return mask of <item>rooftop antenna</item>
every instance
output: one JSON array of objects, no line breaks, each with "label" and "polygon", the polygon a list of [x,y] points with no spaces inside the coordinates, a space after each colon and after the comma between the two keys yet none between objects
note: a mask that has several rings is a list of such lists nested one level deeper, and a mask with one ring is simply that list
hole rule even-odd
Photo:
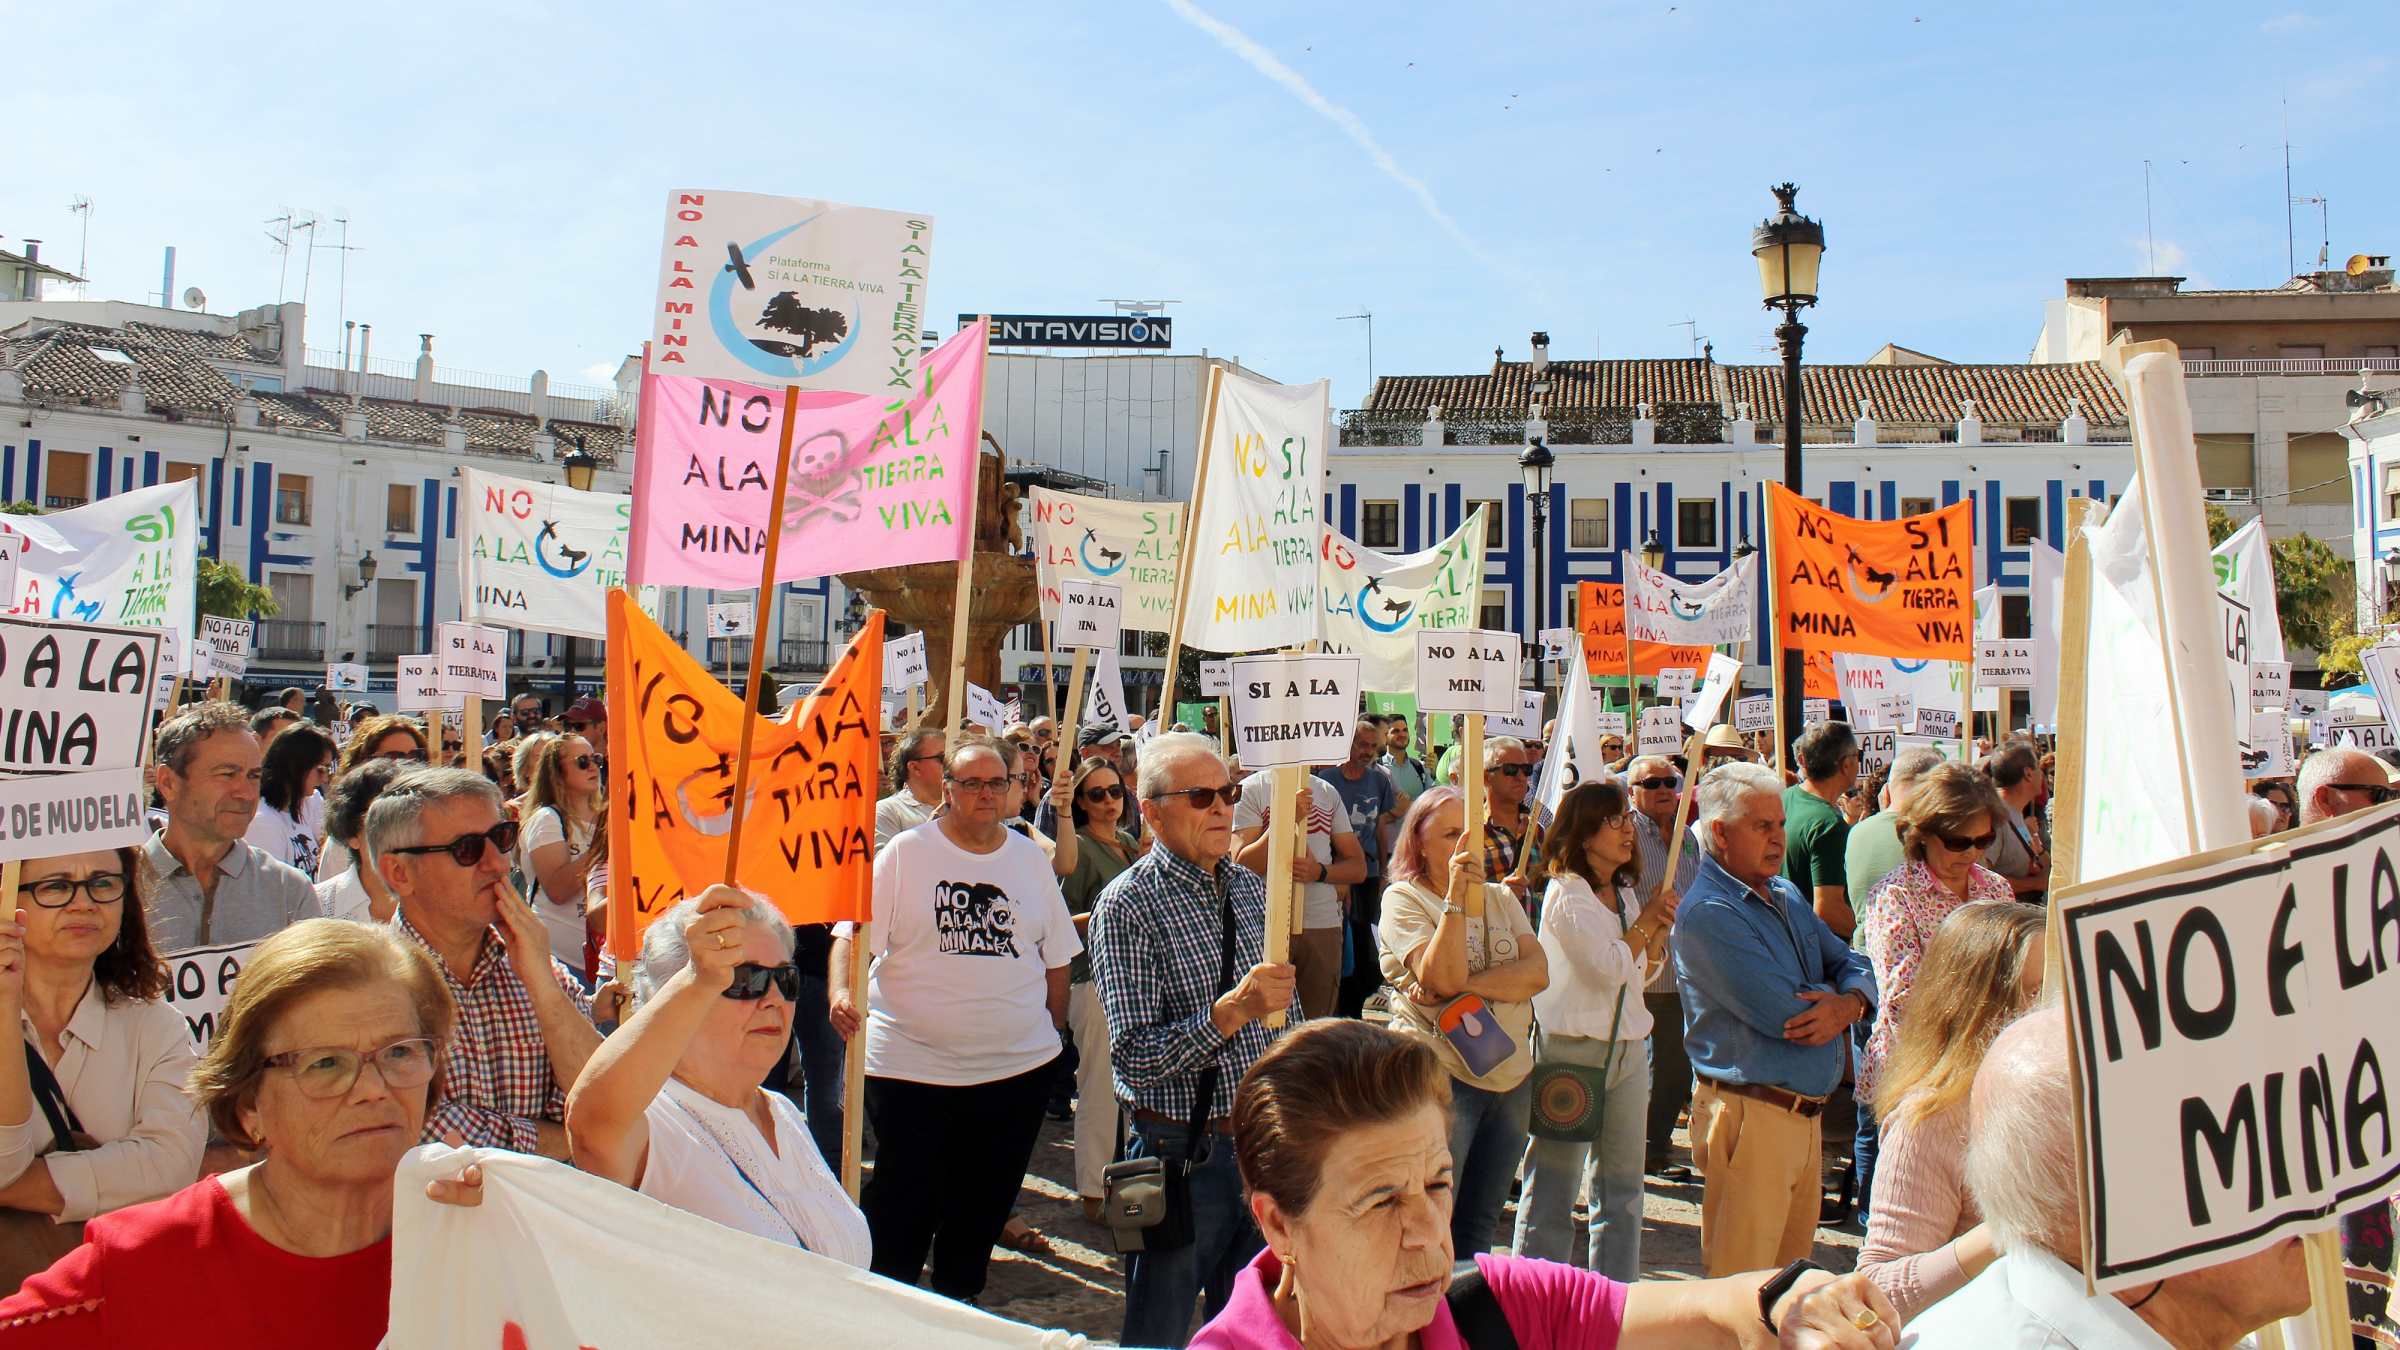
[{"label": "rooftop antenna", "polygon": [[1163,315],[1167,306],[1182,302],[1174,299],[1146,300],[1103,298],[1098,302],[1111,305],[1114,313],[1139,317]]},{"label": "rooftop antenna", "polygon": [[1692,355],[1698,356],[1701,339],[1697,333],[1696,319],[1689,319],[1669,324],[1670,327],[1686,327]]},{"label": "rooftop antenna", "polygon": [[288,260],[290,248],[290,236],[294,223],[293,213],[287,207],[282,215],[267,219],[265,223],[271,226],[280,226],[279,230],[268,230],[268,237],[273,241],[280,256],[279,266],[278,305],[286,299],[286,287],[288,276]]},{"label": "rooftop antenna", "polygon": [[1372,399],[1374,380],[1374,364],[1372,330],[1373,315],[1371,311],[1363,306],[1360,313],[1349,315],[1337,316],[1336,321],[1364,320],[1365,326],[1367,353],[1367,397],[1362,401],[1362,405]]},{"label": "rooftop antenna", "polygon": [[[88,278],[88,239],[90,218],[93,210],[93,199],[87,195],[78,194],[72,200],[69,207],[70,213],[81,217],[81,234],[77,272],[79,278]],[[79,282],[79,292],[88,291],[88,281]]]},{"label": "rooftop antenna", "polygon": [[304,261],[304,271],[302,304],[306,305],[309,299],[313,274],[313,257],[316,250],[316,231],[320,222],[318,217],[311,215],[291,226],[294,231],[307,230],[311,236]]},{"label": "rooftop antenna", "polygon": [[2316,205],[2320,210],[2321,233],[2323,241],[2316,262],[2316,271],[2326,270],[2330,263],[2329,223],[2327,197],[2304,195],[2292,198],[2293,205]]},{"label": "rooftop antenna", "polygon": [[2296,275],[2296,242],[2292,205],[2291,145],[2289,137],[2288,97],[2283,101],[2284,138],[2283,149],[2287,223],[2287,278]]},{"label": "rooftop antenna", "polygon": [[338,251],[340,255],[339,280],[337,286],[337,321],[346,321],[346,281],[348,252],[357,250],[358,246],[352,246],[347,243],[347,227],[349,222],[346,217],[336,217],[332,220],[340,229],[339,242],[332,244],[316,244],[312,235],[312,250],[321,247]]}]

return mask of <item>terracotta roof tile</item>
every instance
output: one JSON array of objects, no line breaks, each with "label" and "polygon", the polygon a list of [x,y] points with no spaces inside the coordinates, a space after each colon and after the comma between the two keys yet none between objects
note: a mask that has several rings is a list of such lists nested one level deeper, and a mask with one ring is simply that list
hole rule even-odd
[{"label": "terracotta roof tile", "polygon": [[[1631,411],[1640,404],[1716,403],[1710,363],[1700,358],[1681,359],[1553,360],[1542,376],[1551,387],[1539,400],[1548,414],[1584,411]],[[1447,412],[1522,415],[1535,400],[1533,367],[1527,362],[1496,361],[1490,373],[1468,376],[1388,376],[1377,379],[1367,410],[1423,416],[1428,406],[1439,404]]]}]

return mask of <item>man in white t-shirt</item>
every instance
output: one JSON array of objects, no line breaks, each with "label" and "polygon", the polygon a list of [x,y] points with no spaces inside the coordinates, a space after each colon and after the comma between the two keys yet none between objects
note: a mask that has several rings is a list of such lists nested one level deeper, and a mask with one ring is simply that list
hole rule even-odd
[{"label": "man in white t-shirt", "polygon": [[[1294,849],[1293,876],[1301,885],[1301,931],[1292,944],[1296,988],[1306,1017],[1331,1016],[1337,1003],[1341,975],[1344,896],[1349,886],[1365,879],[1367,864],[1342,800],[1330,785],[1308,774],[1299,800],[1306,819],[1305,848]],[[1268,830],[1274,771],[1264,769],[1245,778],[1235,813],[1236,863],[1265,877],[1271,842]]]},{"label": "man in white t-shirt", "polygon": [[[916,1284],[931,1251],[933,1291],[969,1302],[982,1292],[991,1251],[1005,1224],[1036,1141],[1067,1014],[1069,963],[1082,949],[1048,856],[1033,841],[1006,828],[1002,812],[1010,777],[1006,759],[991,738],[971,735],[950,750],[944,776],[948,809],[927,827],[904,830],[878,852],[874,872],[876,915],[867,938],[871,955],[865,1105],[878,1142],[875,1168],[860,1200],[874,1238],[873,1273]],[[830,1020],[845,1037],[858,1033],[860,1018],[846,988],[836,985]],[[830,969],[848,970],[851,925],[839,927]]]},{"label": "man in white t-shirt", "polygon": [[895,836],[932,818],[944,806],[944,732],[939,729],[919,729],[899,738],[893,748],[890,768],[895,790],[877,804],[875,846],[879,853]]}]

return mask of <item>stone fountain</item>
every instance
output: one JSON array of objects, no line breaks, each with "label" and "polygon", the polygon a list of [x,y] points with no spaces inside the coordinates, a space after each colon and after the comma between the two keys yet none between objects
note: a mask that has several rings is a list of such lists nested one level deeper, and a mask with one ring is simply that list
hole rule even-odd
[{"label": "stone fountain", "polygon": [[[1002,685],[1000,647],[1008,630],[1033,618],[1039,609],[1034,562],[1016,553],[1022,535],[1017,519],[1017,490],[1004,482],[1004,460],[996,439],[984,434],[991,451],[979,455],[973,573],[967,635],[966,679],[994,692]],[[956,563],[938,562],[839,574],[840,581],[898,622],[925,632],[929,673],[927,717],[930,725],[946,725],[948,700],[959,692],[949,689],[950,653],[955,621]]]}]

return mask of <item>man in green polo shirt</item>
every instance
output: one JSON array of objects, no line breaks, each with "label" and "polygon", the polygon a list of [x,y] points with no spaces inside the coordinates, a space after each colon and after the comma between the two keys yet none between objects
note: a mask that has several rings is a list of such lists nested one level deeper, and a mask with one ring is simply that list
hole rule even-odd
[{"label": "man in green polo shirt", "polygon": [[1850,941],[1856,924],[1847,893],[1846,848],[1849,828],[1838,803],[1856,783],[1860,768],[1860,746],[1848,723],[1827,721],[1808,727],[1794,743],[1794,756],[1806,780],[1785,789],[1786,847],[1783,871],[1837,937]]}]

